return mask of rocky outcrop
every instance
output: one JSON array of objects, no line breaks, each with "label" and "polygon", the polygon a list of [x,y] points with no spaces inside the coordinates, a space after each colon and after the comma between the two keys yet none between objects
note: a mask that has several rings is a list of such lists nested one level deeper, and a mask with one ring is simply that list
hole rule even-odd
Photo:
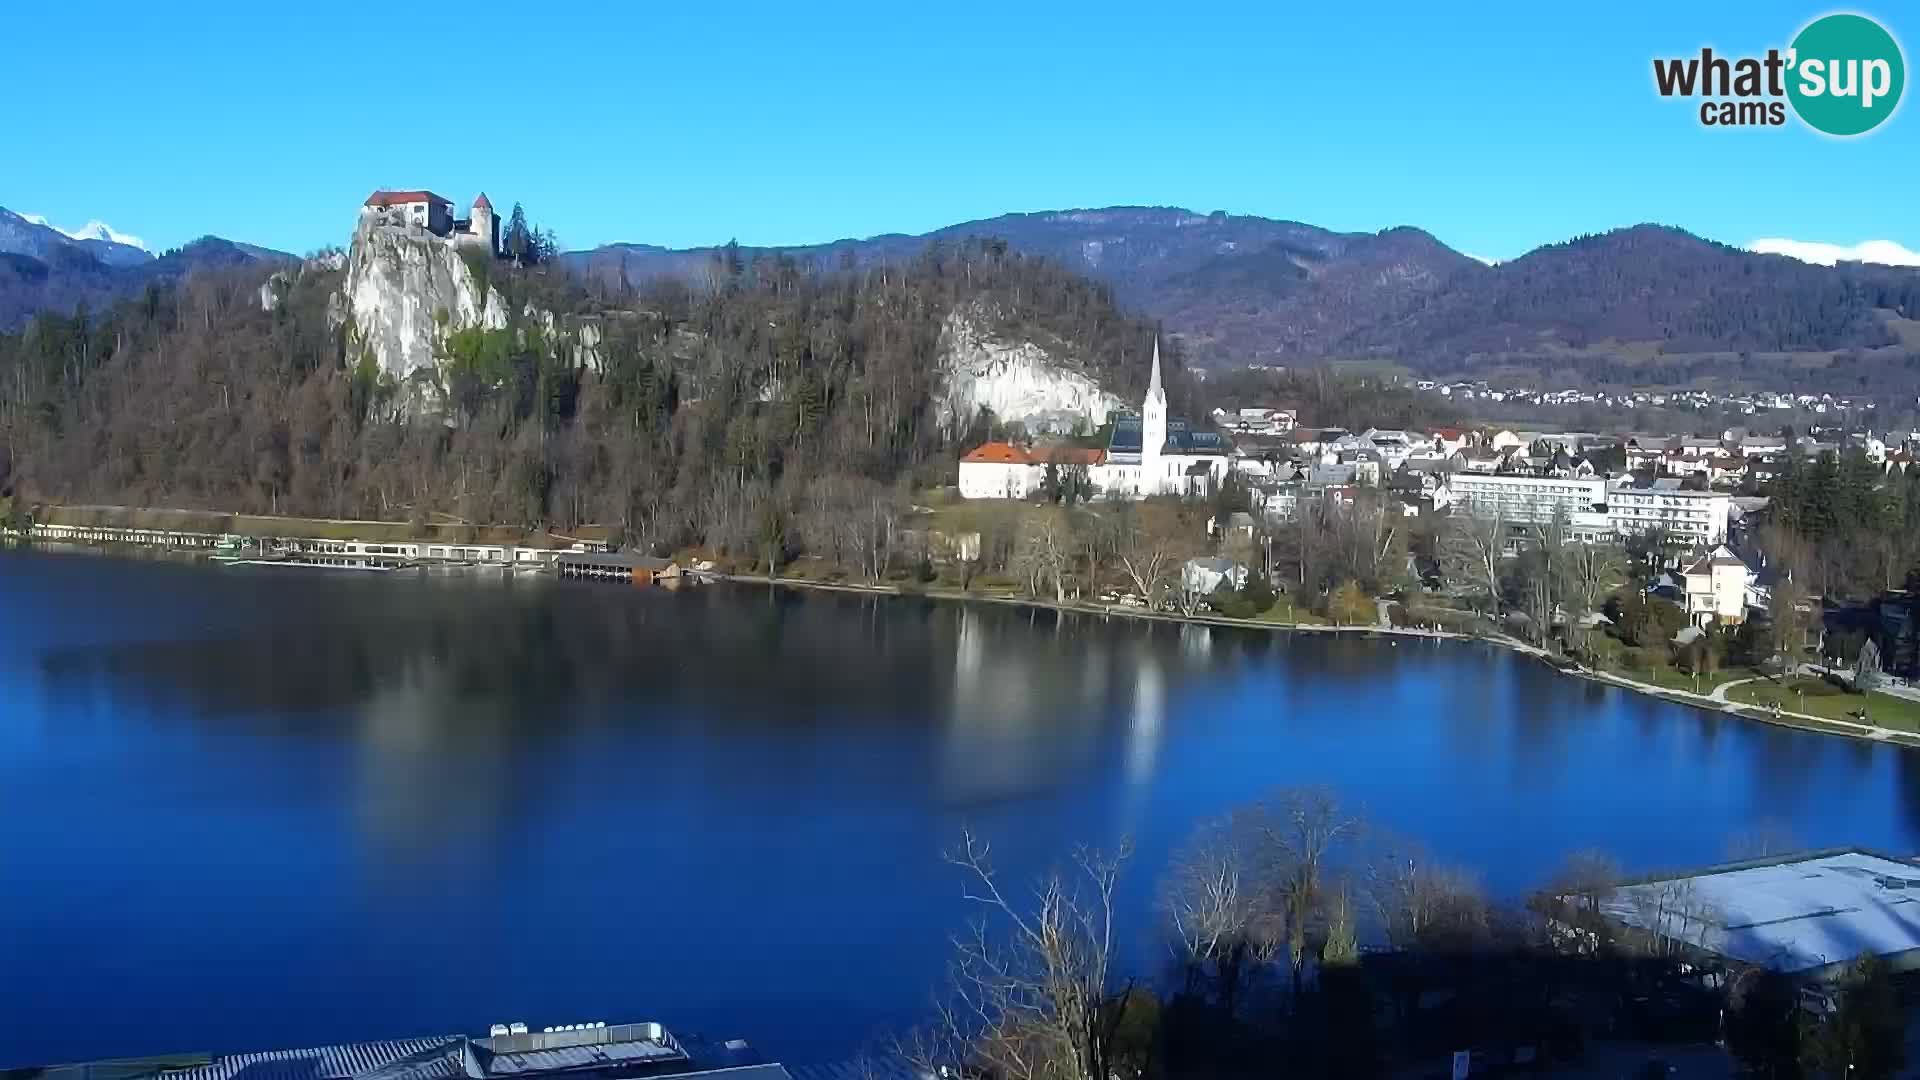
[{"label": "rocky outcrop", "polygon": [[1103,390],[1093,378],[1077,369],[1066,357],[1058,356],[1033,341],[1003,339],[988,329],[992,321],[978,310],[956,310],[944,321],[940,339],[940,361],[943,378],[939,401],[940,422],[951,435],[963,430],[980,408],[987,408],[1002,421],[1019,421],[1029,425],[1070,427],[1075,419],[1083,417],[1096,428],[1125,406],[1120,398]]},{"label": "rocky outcrop", "polygon": [[477,278],[460,249],[432,235],[402,228],[361,222],[347,258],[347,272],[342,294],[344,317],[351,323],[354,346],[372,357],[383,375],[403,385],[414,372],[435,367],[439,343],[452,333],[471,328],[498,330],[507,327],[507,312],[499,292]]},{"label": "rocky outcrop", "polygon": [[257,291],[258,301],[263,311],[272,311],[279,307],[296,283],[309,274],[340,271],[346,266],[346,253],[337,249],[331,249],[301,261],[298,265],[273,272]]},{"label": "rocky outcrop", "polygon": [[551,312],[528,305],[523,312],[526,319],[538,323],[550,347],[549,354],[566,358],[573,367],[599,372],[602,366],[601,345],[604,339],[601,317],[572,315],[557,317]]}]

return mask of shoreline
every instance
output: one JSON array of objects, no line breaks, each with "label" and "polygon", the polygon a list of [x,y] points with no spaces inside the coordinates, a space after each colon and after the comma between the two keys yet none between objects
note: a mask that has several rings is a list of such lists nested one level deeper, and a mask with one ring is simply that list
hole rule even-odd
[{"label": "shoreline", "polygon": [[1282,623],[1215,615],[1184,615],[1119,605],[1096,605],[1074,602],[1061,603],[1036,597],[993,595],[946,588],[905,588],[895,585],[869,585],[761,575],[710,572],[701,576],[717,583],[753,585],[879,596],[993,604],[1046,610],[1063,613],[1276,632],[1364,636],[1483,643],[1526,656],[1560,675],[1621,689],[1699,711],[1804,732],[1920,749],[1920,734],[1784,710],[1777,715],[1766,709],[1717,696],[1673,689],[1575,665],[1561,666],[1546,650],[1514,638],[1386,626]]},{"label": "shoreline", "polygon": [[[1659,686],[1612,673],[1559,663],[1544,649],[1505,635],[1478,635],[1450,631],[1363,624],[1347,625],[1273,622],[1211,614],[1184,615],[1124,605],[1057,602],[1037,597],[990,594],[944,587],[904,587],[708,571],[688,571],[688,577],[699,582],[763,586],[888,597],[989,604],[1108,618],[1116,616],[1143,621],[1212,626],[1234,629],[1290,633],[1344,635],[1487,644],[1526,656],[1560,675],[1613,687],[1705,712],[1805,732],[1920,749],[1920,734],[1786,710],[1777,714],[1760,706],[1728,700],[1722,692],[1739,680],[1730,681],[1706,694]],[[28,549],[57,551],[66,548],[113,557],[218,565],[200,551],[168,547],[110,543],[73,545],[34,543]]]}]

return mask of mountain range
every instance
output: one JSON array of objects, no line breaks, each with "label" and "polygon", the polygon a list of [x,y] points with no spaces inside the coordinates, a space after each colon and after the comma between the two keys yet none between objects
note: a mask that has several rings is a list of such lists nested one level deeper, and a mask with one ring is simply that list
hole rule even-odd
[{"label": "mountain range", "polygon": [[151,282],[181,277],[194,270],[255,265],[279,266],[296,260],[291,255],[256,246],[208,236],[156,256],[142,248],[116,240],[104,225],[72,235],[0,206],[0,330],[12,329],[40,310],[71,312],[81,303],[96,307],[137,292]]},{"label": "mountain range", "polygon": [[[1660,225],[1639,225],[1543,247],[1494,266],[1455,251],[1419,228],[1399,227],[1376,233],[1337,232],[1298,222],[1160,207],[1116,207],[1000,216],[910,236],[896,234],[787,249],[736,249],[741,260],[776,254],[833,268],[912,258],[934,243],[993,236],[1108,283],[1122,303],[1156,317],[1199,366],[1283,365],[1359,359],[1389,361],[1436,374],[1539,373],[1564,369],[1599,381],[1679,381],[1727,377],[1729,359],[1755,378],[1834,363],[1837,357],[1900,360],[1920,348],[1920,269],[1852,264],[1824,268],[1780,255],[1751,253]],[[570,266],[589,277],[638,283],[661,276],[701,277],[730,255],[722,247],[675,250],[643,244],[613,244],[564,256]]]},{"label": "mountain range", "polygon": [[[1206,368],[1358,361],[1399,366],[1429,375],[1626,384],[1764,383],[1773,388],[1811,377],[1868,387],[1879,373],[1900,371],[1900,385],[1920,381],[1920,269],[1853,263],[1825,266],[1732,248],[1667,226],[1637,225],[1543,247],[1493,266],[1456,251],[1417,227],[1345,233],[1295,221],[1166,207],[1111,207],[1003,215],[933,230],[778,249],[728,246],[681,249],[627,242],[564,254],[562,263],[584,278],[636,286],[664,277],[706,281],[731,264],[781,256],[828,271],[912,260],[937,246],[990,237],[1105,283],[1123,306],[1156,319],[1192,365]],[[209,236],[156,258],[103,230],[74,237],[0,208],[0,330],[19,325],[32,311],[102,303],[201,266],[281,265],[292,256]]]}]

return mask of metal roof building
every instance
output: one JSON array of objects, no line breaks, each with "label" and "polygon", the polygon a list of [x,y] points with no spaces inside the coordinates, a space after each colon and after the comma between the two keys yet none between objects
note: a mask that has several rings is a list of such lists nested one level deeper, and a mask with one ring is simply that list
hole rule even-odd
[{"label": "metal roof building", "polygon": [[[188,1062],[176,1058],[155,1062],[151,1069],[130,1071],[120,1062],[113,1073],[118,1080],[499,1080],[565,1077],[569,1080],[626,1080],[630,1078],[697,1078],[723,1075],[730,1080],[792,1080],[783,1065],[767,1062],[742,1041],[683,1044],[658,1023],[574,1025],[566,1029],[478,1036],[450,1035],[214,1056]],[[93,1075],[91,1065],[48,1070],[49,1074]]]},{"label": "metal roof building", "polygon": [[1713,867],[1691,875],[1623,884],[1601,905],[1603,914],[1619,924],[1660,935],[1732,962],[1817,978],[1833,975],[1864,952],[1875,953],[1897,970],[1920,969],[1920,864],[1856,849],[1835,849]]}]

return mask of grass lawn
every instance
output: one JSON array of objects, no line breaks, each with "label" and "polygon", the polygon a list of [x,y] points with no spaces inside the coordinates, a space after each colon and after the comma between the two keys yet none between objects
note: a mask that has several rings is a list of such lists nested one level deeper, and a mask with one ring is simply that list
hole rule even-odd
[{"label": "grass lawn", "polygon": [[1647,668],[1617,668],[1615,673],[1627,678],[1645,682],[1667,689],[1710,694],[1714,688],[1723,683],[1755,677],[1756,673],[1746,668],[1724,668],[1710,674],[1703,673],[1696,682],[1694,676],[1666,664],[1654,667],[1651,679]]},{"label": "grass lawn", "polygon": [[1908,732],[1920,732],[1920,703],[1876,692],[1865,694],[1840,693],[1820,694],[1808,692],[1803,699],[1791,686],[1765,682],[1736,687],[1728,692],[1729,699],[1766,707],[1777,704],[1783,709],[1802,712],[1829,719],[1858,722],[1857,713],[1864,707],[1868,714],[1868,722],[1876,726]]},{"label": "grass lawn", "polygon": [[1328,620],[1303,606],[1297,606],[1283,596],[1272,608],[1254,617],[1254,621],[1265,623],[1289,625],[1303,624],[1312,625],[1325,625]]}]

